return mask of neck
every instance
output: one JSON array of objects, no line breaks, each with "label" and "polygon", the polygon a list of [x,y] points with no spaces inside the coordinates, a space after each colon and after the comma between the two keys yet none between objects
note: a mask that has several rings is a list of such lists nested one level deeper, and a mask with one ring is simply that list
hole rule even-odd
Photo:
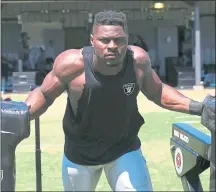
[{"label": "neck", "polygon": [[105,62],[101,60],[94,54],[93,57],[93,67],[95,71],[97,71],[103,75],[115,75],[119,73],[123,67],[124,63],[124,61],[121,62],[117,65],[113,67],[109,67]]}]

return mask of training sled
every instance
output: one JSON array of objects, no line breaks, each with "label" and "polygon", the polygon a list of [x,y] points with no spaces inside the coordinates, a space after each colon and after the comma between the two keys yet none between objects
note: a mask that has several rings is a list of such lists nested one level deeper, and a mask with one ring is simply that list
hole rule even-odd
[{"label": "training sled", "polygon": [[188,124],[184,123],[174,123],[172,126],[172,137],[170,140],[171,152],[177,176],[181,179],[184,191],[203,191],[202,185],[199,176],[201,173],[210,167],[210,182],[209,191],[216,191],[215,185],[216,181],[215,176],[215,118],[215,98],[209,96],[206,100],[203,110],[203,114],[201,118],[201,124],[205,126],[210,132],[211,136],[207,135]]},{"label": "training sled", "polygon": [[189,125],[184,123],[173,123],[172,136],[170,143],[171,147],[171,152],[174,164],[176,170],[177,176],[181,178],[182,183],[184,191],[203,191],[201,182],[199,176],[201,173],[210,167],[210,163],[209,158],[210,160],[211,137],[201,132]]},{"label": "training sled", "polygon": [[1,191],[15,191],[16,170],[15,155],[15,151],[18,144],[24,139],[30,136],[30,127],[29,112],[28,108],[24,103],[18,102],[1,101]]},{"label": "training sled", "polygon": [[[23,140],[29,137],[30,133],[30,116],[28,107],[22,102],[5,101],[1,101],[1,191],[9,191],[11,192],[15,191],[16,175],[16,166],[15,151],[18,144]],[[37,191],[41,191],[41,168],[40,151],[39,118],[35,121],[36,151],[36,164],[37,186]]]}]

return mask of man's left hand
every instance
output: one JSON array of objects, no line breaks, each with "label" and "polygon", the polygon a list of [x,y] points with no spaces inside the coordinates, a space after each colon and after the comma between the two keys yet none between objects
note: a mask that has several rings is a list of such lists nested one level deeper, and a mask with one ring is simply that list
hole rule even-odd
[{"label": "man's left hand", "polygon": [[209,95],[207,95],[204,100],[203,103],[203,107],[201,119],[201,124],[203,125],[211,131],[214,131],[215,133],[215,126],[216,128],[215,121],[215,117],[216,109],[215,104],[216,106],[216,100],[215,96]]},{"label": "man's left hand", "polygon": [[4,98],[4,100],[1,96],[1,100],[6,101],[11,101],[13,100],[9,97]]}]

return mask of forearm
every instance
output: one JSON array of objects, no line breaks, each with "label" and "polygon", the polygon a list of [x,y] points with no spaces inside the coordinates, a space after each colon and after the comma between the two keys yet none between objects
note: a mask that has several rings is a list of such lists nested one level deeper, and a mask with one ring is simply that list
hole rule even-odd
[{"label": "forearm", "polygon": [[45,112],[52,103],[53,101],[48,100],[44,95],[40,89],[41,88],[36,88],[31,92],[25,101],[26,105],[30,107],[30,120],[36,119],[37,118]]},{"label": "forearm", "polygon": [[151,67],[151,63],[149,57],[146,53],[140,52],[141,56],[137,56],[136,60],[137,64],[137,68],[142,72],[143,72],[143,76],[141,76],[141,90],[146,97],[150,100],[154,102],[156,104],[166,109],[174,111],[186,113],[196,115],[201,115],[203,106],[204,105],[200,102],[196,102],[182,94],[177,90],[170,86],[163,83],[162,82],[156,73]]},{"label": "forearm", "polygon": [[198,102],[191,99],[182,94],[177,90],[170,86],[165,84],[163,84],[161,96],[160,106],[169,110],[186,113],[196,115],[201,115],[202,111],[202,107],[203,107],[201,102]]}]

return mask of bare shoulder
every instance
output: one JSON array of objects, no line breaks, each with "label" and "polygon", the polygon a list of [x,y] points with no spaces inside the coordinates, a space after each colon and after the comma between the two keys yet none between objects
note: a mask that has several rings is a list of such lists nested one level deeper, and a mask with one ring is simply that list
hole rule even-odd
[{"label": "bare shoulder", "polygon": [[151,68],[151,63],[148,53],[143,49],[137,46],[135,46],[131,45],[130,47],[134,54],[134,66],[137,71],[139,77],[144,75],[144,76],[153,70]]},{"label": "bare shoulder", "polygon": [[145,62],[150,60],[148,53],[143,49],[137,46],[130,45],[130,47],[134,54],[134,60],[136,61],[135,64],[144,64]]},{"label": "bare shoulder", "polygon": [[84,69],[84,65],[82,53],[82,49],[70,49],[60,53],[56,58],[53,67],[53,71],[58,77],[62,77],[61,78],[70,76],[75,73],[79,71]]}]

